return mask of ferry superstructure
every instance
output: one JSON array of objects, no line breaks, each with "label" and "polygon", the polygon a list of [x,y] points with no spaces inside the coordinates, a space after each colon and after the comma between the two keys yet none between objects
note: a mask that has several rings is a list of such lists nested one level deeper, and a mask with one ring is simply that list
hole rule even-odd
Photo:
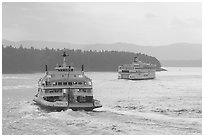
[{"label": "ferry superstructure", "polygon": [[76,110],[85,110],[90,111],[96,108],[98,108],[102,107],[102,106],[99,101],[93,98],[93,93],[92,80],[85,75],[84,72],[84,68],[82,64],[82,69],[77,71],[72,65],[67,65],[66,60],[67,55],[64,51],[63,53],[63,63],[61,66],[57,66],[55,67],[55,71],[48,71],[47,68],[47,64],[46,67],[46,71],[44,77],[41,78],[38,82],[38,92],[35,97],[34,100],[36,103],[42,107],[47,107],[45,108],[60,110],[71,109],[75,111]]},{"label": "ferry superstructure", "polygon": [[142,63],[144,62],[139,61],[137,57],[134,57],[134,60],[132,64],[124,64],[119,66],[118,69],[118,79],[122,79],[137,80],[154,79],[156,76],[155,71],[156,73],[156,65],[154,64]]}]

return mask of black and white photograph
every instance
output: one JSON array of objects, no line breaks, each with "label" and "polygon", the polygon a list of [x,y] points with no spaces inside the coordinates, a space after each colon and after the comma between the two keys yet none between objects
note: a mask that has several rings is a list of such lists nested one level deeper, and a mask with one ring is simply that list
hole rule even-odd
[{"label": "black and white photograph", "polygon": [[54,1],[33,1],[29,2],[21,1],[5,1],[1,1],[2,15],[2,102],[2,135],[202,135],[202,1],[196,1],[144,1],[97,1],[64,1],[60,2]]}]

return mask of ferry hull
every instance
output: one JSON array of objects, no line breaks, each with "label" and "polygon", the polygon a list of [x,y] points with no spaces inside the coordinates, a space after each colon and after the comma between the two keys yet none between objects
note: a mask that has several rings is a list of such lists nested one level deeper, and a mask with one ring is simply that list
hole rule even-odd
[{"label": "ferry hull", "polygon": [[151,77],[147,78],[119,78],[117,79],[121,79],[134,80],[148,80],[155,79],[155,77]]},{"label": "ferry hull", "polygon": [[135,80],[143,80],[154,79],[155,77],[155,73],[150,73],[147,75],[143,74],[131,73],[120,73],[119,72],[118,79],[122,79]]},{"label": "ferry hull", "polygon": [[33,100],[35,103],[43,109],[51,110],[55,110],[59,111],[63,110],[67,110],[68,108],[66,104],[64,105],[58,105],[51,102],[46,101],[39,97],[35,97]]},{"label": "ferry hull", "polygon": [[62,101],[60,102],[50,102],[46,101],[43,99],[39,97],[35,97],[33,100],[37,105],[44,109],[51,110],[61,111],[62,110],[72,109],[74,111],[80,110],[91,111],[96,108],[99,108],[103,106],[99,103],[100,102],[96,100],[95,99],[93,103],[70,103]]}]

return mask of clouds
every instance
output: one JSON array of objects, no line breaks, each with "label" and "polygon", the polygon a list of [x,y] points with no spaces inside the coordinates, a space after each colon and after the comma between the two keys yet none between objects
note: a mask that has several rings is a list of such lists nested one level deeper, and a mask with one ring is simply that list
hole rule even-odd
[{"label": "clouds", "polygon": [[[29,39],[32,40],[55,41],[78,43],[102,43],[125,42],[146,45],[159,45],[180,42],[191,42],[200,43],[202,33],[201,28],[202,24],[201,17],[201,3],[124,3],[3,3],[3,38],[16,41]],[[184,34],[188,32],[188,36]],[[193,35],[190,38],[189,35]]]}]

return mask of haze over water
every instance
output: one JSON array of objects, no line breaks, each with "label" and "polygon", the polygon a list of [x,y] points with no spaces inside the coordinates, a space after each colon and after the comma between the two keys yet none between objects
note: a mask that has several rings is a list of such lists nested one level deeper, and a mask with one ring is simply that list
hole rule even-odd
[{"label": "haze over water", "polygon": [[202,134],[202,68],[167,68],[168,72],[156,72],[156,79],[152,80],[133,81],[127,80],[121,80],[117,79],[117,72],[90,72],[84,73],[93,80],[94,98],[100,100],[103,106],[102,108],[96,109],[92,112],[78,111],[69,110],[61,112],[52,112],[40,109],[32,100],[37,91],[37,80],[44,75],[43,73],[31,74],[3,74],[2,83],[2,133],[5,134],[85,134]]}]

